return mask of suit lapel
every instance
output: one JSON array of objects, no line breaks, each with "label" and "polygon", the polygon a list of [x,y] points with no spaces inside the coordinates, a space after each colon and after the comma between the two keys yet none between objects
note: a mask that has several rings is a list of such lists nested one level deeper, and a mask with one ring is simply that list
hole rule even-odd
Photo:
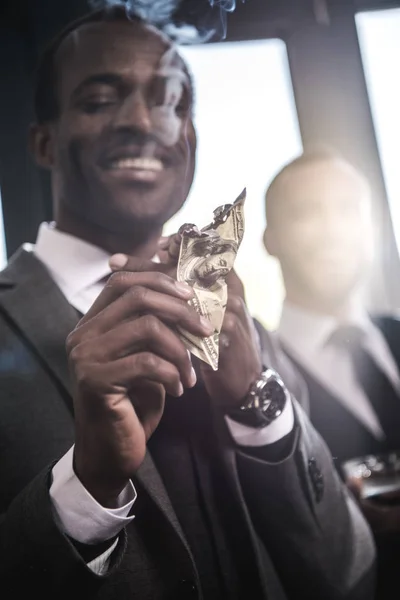
[{"label": "suit lapel", "polygon": [[0,308],[12,322],[43,362],[46,368],[69,393],[71,393],[70,379],[66,354],[64,348],[64,342],[69,334],[75,327],[78,321],[78,315],[68,302],[43,265],[31,252],[20,249],[13,257],[7,267],[0,275]]},{"label": "suit lapel", "polygon": [[400,370],[400,319],[393,317],[376,317],[371,319],[375,325],[375,326],[379,328],[385,338],[388,345],[391,353],[396,363],[399,370]]},{"label": "suit lapel", "polygon": [[135,478],[153,500],[161,512],[171,525],[175,533],[183,544],[189,554],[194,568],[194,561],[190,550],[174,510],[171,503],[167,492],[160,476],[148,451],[144,460],[136,474]]}]

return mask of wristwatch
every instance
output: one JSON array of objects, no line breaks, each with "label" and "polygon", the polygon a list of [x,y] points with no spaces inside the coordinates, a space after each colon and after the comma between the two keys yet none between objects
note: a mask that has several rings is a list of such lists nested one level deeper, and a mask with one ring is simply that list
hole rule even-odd
[{"label": "wristwatch", "polygon": [[228,415],[233,420],[250,427],[261,428],[269,424],[282,414],[284,408],[289,397],[289,394],[282,380],[277,372],[271,368],[266,368],[252,385],[244,402],[239,408],[231,410]]}]

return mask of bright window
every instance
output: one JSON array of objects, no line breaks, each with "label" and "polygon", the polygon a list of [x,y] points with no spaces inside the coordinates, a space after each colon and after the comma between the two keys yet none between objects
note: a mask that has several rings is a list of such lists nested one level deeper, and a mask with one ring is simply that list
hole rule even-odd
[{"label": "bright window", "polygon": [[358,14],[356,20],[366,79],[375,128],[380,155],[394,228],[397,244],[400,248],[400,175],[399,160],[400,120],[399,114],[400,100],[400,76],[399,72],[400,56],[400,9],[392,9]]},{"label": "bright window", "polygon": [[198,135],[197,169],[194,184],[188,201],[182,210],[166,225],[165,234],[175,232],[183,222],[190,222],[203,226],[211,220],[213,210],[219,205],[232,202],[246,186],[247,189],[245,237],[238,255],[237,269],[246,287],[247,300],[251,313],[269,327],[274,327],[279,317],[283,293],[280,271],[275,261],[267,255],[262,243],[262,237],[265,225],[264,206],[264,193],[269,182],[278,170],[302,150],[285,45],[279,40],[227,43],[182,48],[193,74],[196,90],[196,123]]}]

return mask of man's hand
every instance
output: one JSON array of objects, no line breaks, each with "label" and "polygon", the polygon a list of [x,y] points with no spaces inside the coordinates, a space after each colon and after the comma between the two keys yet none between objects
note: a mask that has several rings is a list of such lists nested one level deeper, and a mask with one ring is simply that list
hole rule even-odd
[{"label": "man's hand", "polygon": [[[219,349],[220,353],[218,371],[214,371],[207,365],[198,359],[195,364],[200,372],[210,397],[222,407],[227,409],[239,406],[246,396],[252,384],[260,374],[262,370],[261,355],[257,333],[252,320],[247,311],[243,284],[233,269],[227,277],[228,293],[228,300],[223,325],[221,332]],[[160,240],[159,246],[160,250],[159,255],[164,264],[172,266],[177,264],[179,253],[181,237],[178,233]]]},{"label": "man's hand", "polygon": [[346,482],[355,497],[365,517],[374,533],[386,533],[393,532],[400,533],[400,492],[395,492],[385,495],[386,504],[377,500],[367,499],[362,497],[362,480],[358,478],[351,478]]},{"label": "man's hand", "polygon": [[[218,371],[214,371],[202,361],[194,359],[196,370],[203,380],[210,397],[223,409],[236,408],[243,402],[251,386],[262,371],[261,352],[257,333],[252,320],[248,313],[246,308],[243,284],[233,269],[227,277],[228,293],[228,300],[223,325],[220,336],[220,354]],[[158,253],[163,271],[171,274],[176,273],[176,266],[179,256],[181,238],[180,234],[176,234],[160,239]],[[129,258],[124,266],[128,271],[134,269],[134,259]]]},{"label": "man's hand", "polygon": [[[248,313],[243,297],[232,292],[230,285],[228,283],[228,301],[220,336],[219,353],[219,366],[218,371],[214,371],[206,364],[200,361],[198,363],[202,378],[210,397],[223,409],[237,408],[244,400],[251,386],[262,371],[261,352],[257,333],[252,320]],[[233,283],[238,286],[239,278],[231,272]],[[236,286],[235,291],[240,289]]]},{"label": "man's hand", "polygon": [[185,388],[195,386],[196,378],[188,352],[174,330],[178,325],[198,336],[210,335],[212,328],[186,302],[193,296],[190,288],[155,270],[159,265],[130,259],[139,272],[120,272],[111,276],[107,285],[87,314],[67,339],[67,350],[74,386],[74,402],[76,433],[74,465],[78,477],[89,492],[104,506],[114,506],[118,496],[142,462],[146,452],[146,443],[161,419],[166,392],[179,397]]}]

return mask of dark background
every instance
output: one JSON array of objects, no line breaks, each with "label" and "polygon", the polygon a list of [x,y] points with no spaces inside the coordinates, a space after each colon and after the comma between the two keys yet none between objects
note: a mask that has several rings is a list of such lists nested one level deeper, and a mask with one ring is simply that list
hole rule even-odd
[{"label": "dark background", "polygon": [[[244,3],[238,0],[235,12],[227,15],[227,41],[280,37],[286,42],[298,116],[304,148],[323,142],[336,148],[367,175],[373,188],[376,212],[380,233],[380,254],[376,267],[375,303],[380,308],[400,308],[400,263],[394,238],[381,166],[368,98],[354,18],[357,11],[400,7],[400,2],[369,0],[249,0]],[[24,241],[34,242],[39,222],[51,219],[51,203],[48,176],[33,165],[27,149],[27,132],[32,116],[32,77],[37,58],[44,45],[65,23],[89,11],[87,0],[0,0],[0,58],[1,70],[0,119],[0,179],[7,252],[10,256]],[[201,16],[209,9],[208,0],[183,0],[180,9],[180,17],[186,14],[189,21]]]}]

